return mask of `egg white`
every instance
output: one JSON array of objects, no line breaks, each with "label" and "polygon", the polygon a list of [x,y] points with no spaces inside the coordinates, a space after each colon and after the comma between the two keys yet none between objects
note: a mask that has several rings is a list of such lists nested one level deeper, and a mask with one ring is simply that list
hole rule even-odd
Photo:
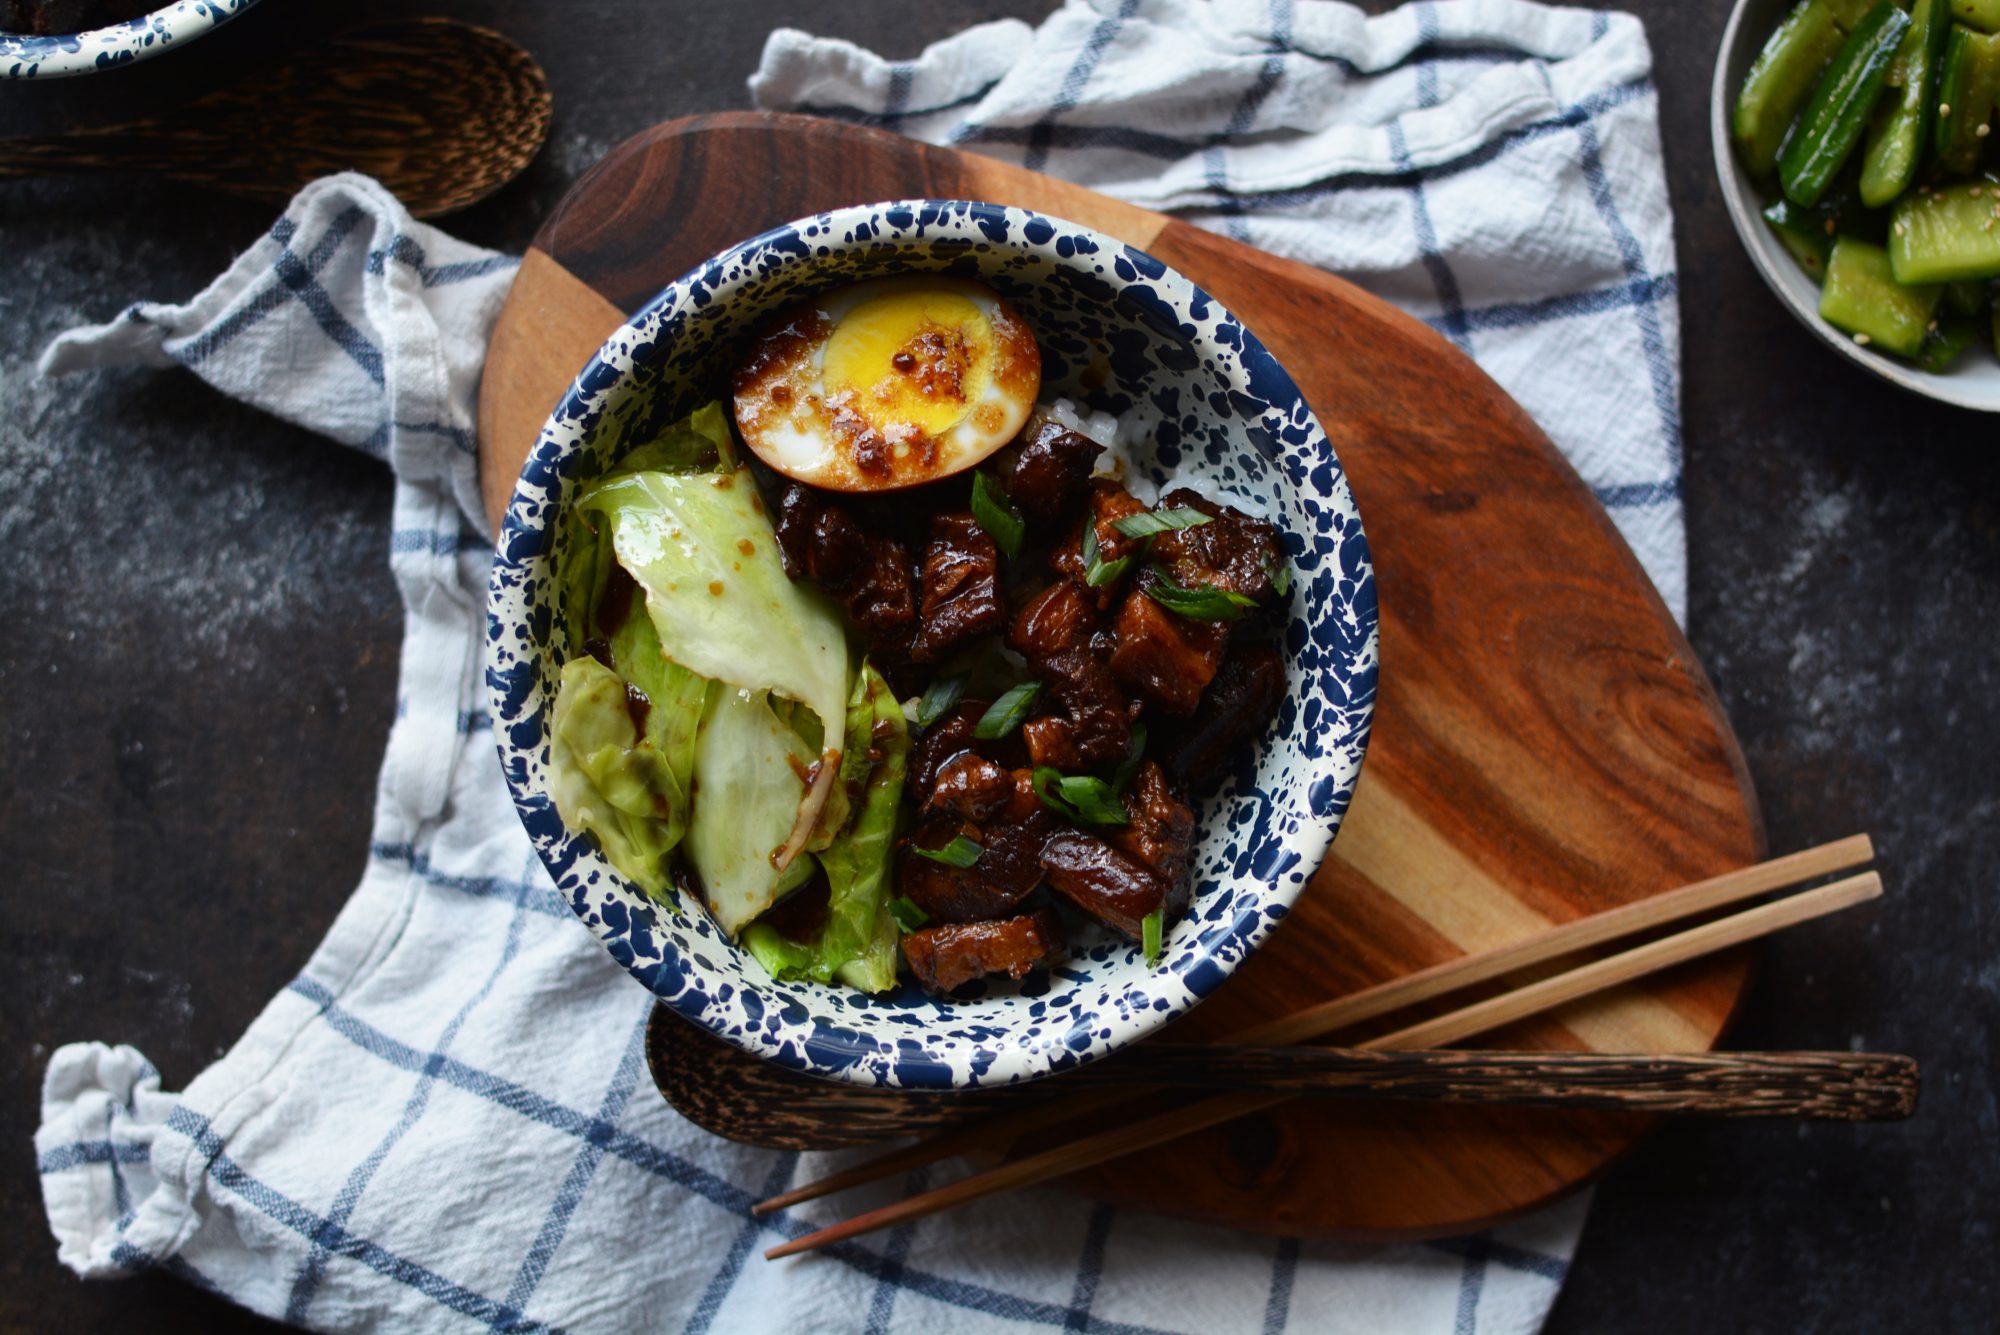
[{"label": "egg white", "polygon": [[[1030,329],[1003,299],[980,284],[934,275],[902,275],[835,288],[783,313],[766,326],[736,376],[734,407],[739,429],[748,447],[774,470],[808,484],[838,491],[888,490],[924,483],[971,468],[1016,437],[1033,411],[1040,384],[1040,355]],[[828,382],[829,350],[841,366],[882,373],[862,384]],[[945,326],[912,318],[912,308],[961,312],[968,304],[977,316]],[[911,365],[892,373],[882,355],[892,348]]]}]

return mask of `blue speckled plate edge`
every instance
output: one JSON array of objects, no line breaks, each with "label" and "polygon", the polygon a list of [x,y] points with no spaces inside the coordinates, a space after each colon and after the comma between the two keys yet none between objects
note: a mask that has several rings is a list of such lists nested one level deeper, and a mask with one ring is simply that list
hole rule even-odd
[{"label": "blue speckled plate edge", "polygon": [[88,74],[118,68],[161,53],[200,37],[254,4],[258,0],[181,0],[123,23],[67,34],[46,36],[0,33],[0,75],[13,79],[57,78]]},{"label": "blue speckled plate edge", "polygon": [[[753,237],[692,268],[631,317],[580,372],[538,437],[506,511],[489,592],[489,691],[502,766],[525,826],[566,899],[617,959],[680,1014],[744,1049],[788,1068],[862,1084],[925,1088],[988,1086],[1032,1079],[1099,1058],[1183,1014],[1227,977],[1285,915],[1330,846],[1353,793],[1366,747],[1379,667],[1378,623],[1371,562],[1344,473],[1298,388],[1253,334],[1195,284],[1146,253],[1080,225],[1024,210],[974,202],[919,200],[856,206],[794,221]],[[532,655],[508,658],[499,648],[513,625],[525,642],[528,609],[517,591],[552,540],[543,535],[542,510],[559,513],[564,459],[581,452],[595,400],[613,390],[632,369],[631,349],[651,337],[665,310],[743,257],[796,241],[801,230],[867,225],[879,241],[885,217],[984,227],[1060,230],[1064,245],[1090,246],[1113,256],[1125,284],[1178,289],[1192,311],[1214,311],[1218,329],[1232,330],[1266,406],[1286,404],[1284,449],[1274,456],[1287,485],[1336,515],[1338,566],[1353,586],[1328,604],[1354,631],[1360,667],[1339,682],[1351,691],[1337,753],[1320,757],[1329,772],[1309,771],[1314,818],[1290,829],[1279,844],[1238,853],[1256,872],[1254,882],[1239,873],[1226,888],[1229,899],[1246,899],[1223,923],[1183,938],[1158,971],[1144,972],[1129,986],[1097,984],[1111,1024],[1078,1044],[1078,1029],[1107,1021],[1099,1010],[1081,1010],[1068,1031],[1045,1029],[1024,1043],[986,1025],[953,1026],[954,1009],[935,1002],[929,1026],[898,1037],[894,1046],[808,1013],[771,1016],[759,999],[750,1027],[717,1023],[712,997],[688,986],[686,975],[710,964],[697,953],[690,964],[668,948],[657,963],[639,964],[630,937],[655,930],[658,907],[615,875],[588,841],[567,832],[554,812],[534,754],[545,742],[540,710],[547,697]],[[1221,813],[1203,809],[1204,825],[1226,813],[1230,822],[1258,798],[1269,817],[1273,799],[1254,788]],[[963,1047],[969,1041],[977,1050],[939,1057],[927,1049]],[[623,895],[616,914],[596,908]]]}]

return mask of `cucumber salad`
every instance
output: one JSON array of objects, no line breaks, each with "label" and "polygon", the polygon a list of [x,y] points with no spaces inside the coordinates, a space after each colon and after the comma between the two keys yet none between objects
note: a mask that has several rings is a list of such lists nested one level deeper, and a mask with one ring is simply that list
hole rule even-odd
[{"label": "cucumber salad", "polygon": [[1985,341],[1988,356],[2000,339],[2000,304],[1994,300],[2000,260],[2000,156],[1989,151],[1996,95],[2000,95],[2000,0],[1801,0],[1768,39],[1746,76],[1734,108],[1731,137],[1744,166],[1777,195],[1762,216],[1791,255],[1822,287],[1818,314],[1857,343],[1894,354],[1931,371],[1946,371],[1973,343]]}]

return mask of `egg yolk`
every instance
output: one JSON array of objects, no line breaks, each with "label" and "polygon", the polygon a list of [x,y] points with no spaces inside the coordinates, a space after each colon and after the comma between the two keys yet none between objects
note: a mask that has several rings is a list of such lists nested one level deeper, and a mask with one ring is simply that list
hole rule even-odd
[{"label": "egg yolk", "polygon": [[931,437],[941,436],[962,420],[987,391],[992,381],[994,333],[990,320],[973,301],[957,293],[932,290],[889,293],[864,302],[842,317],[827,342],[822,375],[832,400],[858,414],[891,442],[915,430]]}]

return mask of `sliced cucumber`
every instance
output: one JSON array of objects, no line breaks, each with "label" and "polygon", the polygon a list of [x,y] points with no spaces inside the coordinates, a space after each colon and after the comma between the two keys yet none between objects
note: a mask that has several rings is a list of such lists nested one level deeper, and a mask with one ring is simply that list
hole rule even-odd
[{"label": "sliced cucumber", "polygon": [[1905,356],[1915,356],[1922,349],[1942,293],[1937,285],[1905,286],[1896,281],[1886,252],[1870,243],[1849,237],[1840,237],[1832,248],[1818,313],[1836,327],[1856,336],[1857,341]]},{"label": "sliced cucumber", "polygon": [[[1832,19],[1844,32],[1849,32],[1879,4],[1889,2],[1889,0],[1825,0]],[[1897,5],[1906,10],[1911,8],[1910,0],[1894,0]]]},{"label": "sliced cucumber", "polygon": [[1986,284],[1975,281],[1960,281],[1947,284],[1944,295],[1946,307],[1960,314],[1969,316],[1976,315],[1985,308],[1987,299]]},{"label": "sliced cucumber", "polygon": [[1833,183],[1866,130],[1902,41],[1912,23],[1908,15],[1887,0],[1873,7],[1846,38],[1821,75],[1779,154],[1779,174],[1786,198],[1808,207],[1818,203]]},{"label": "sliced cucumber", "polygon": [[1988,33],[2000,32],[2000,0],[1951,0],[1951,9],[1955,18]]},{"label": "sliced cucumber", "polygon": [[1926,193],[1907,194],[1894,210],[1888,250],[1897,280],[1910,285],[2000,277],[2000,192],[2000,188],[1983,181],[1970,181]]},{"label": "sliced cucumber", "polygon": [[1739,152],[1754,175],[1767,178],[1774,172],[1780,149],[1798,111],[1811,94],[1820,73],[1844,39],[1825,0],[1801,0],[1769,38],[1747,74],[1734,109],[1732,130]]},{"label": "sliced cucumber", "polygon": [[1974,171],[1986,146],[1996,94],[2000,89],[2000,38],[1953,24],[1940,66],[1932,156],[1949,172],[1964,174]]},{"label": "sliced cucumber", "polygon": [[1883,95],[1868,129],[1859,188],[1862,200],[1873,208],[1892,203],[1912,182],[1930,136],[1930,127],[1935,109],[1934,89],[1938,62],[1952,26],[1945,14],[1946,0],[1916,0],[1910,25],[1889,71],[1887,93]]},{"label": "sliced cucumber", "polygon": [[1947,308],[1934,318],[1935,329],[1929,332],[1915,359],[1926,370],[1943,373],[1976,340],[1979,323],[1974,317]]},{"label": "sliced cucumber", "polygon": [[1823,278],[1833,243],[1833,234],[1818,211],[1803,210],[1783,199],[1763,209],[1762,216],[1773,233],[1798,264],[1817,282]]}]

